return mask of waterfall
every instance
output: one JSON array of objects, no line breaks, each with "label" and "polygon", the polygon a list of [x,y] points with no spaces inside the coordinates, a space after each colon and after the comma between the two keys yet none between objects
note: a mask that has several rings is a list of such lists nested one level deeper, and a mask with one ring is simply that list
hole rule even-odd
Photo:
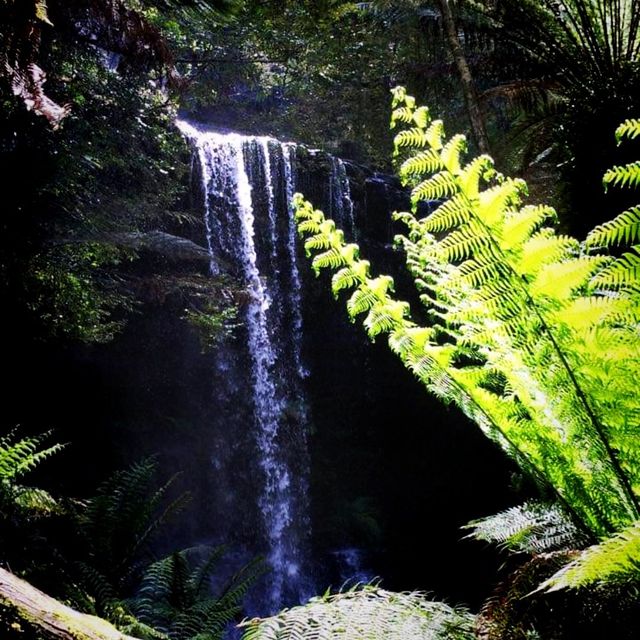
[{"label": "waterfall", "polygon": [[[234,354],[232,346],[223,347],[217,354],[215,367],[226,395],[231,396],[234,390],[228,380],[235,376],[246,391],[228,402],[252,403],[251,445],[256,457],[247,451],[241,459],[248,466],[245,476],[256,482],[253,507],[258,531],[250,531],[243,538],[259,538],[257,551],[263,550],[272,569],[267,578],[268,588],[261,605],[270,611],[302,601],[314,593],[310,555],[310,524],[308,499],[309,457],[307,445],[309,415],[302,382],[309,375],[302,356],[303,324],[302,312],[303,288],[298,263],[299,249],[291,199],[296,188],[296,145],[269,138],[203,130],[180,120],[177,125],[192,144],[199,163],[204,197],[204,221],[213,274],[219,274],[221,263],[240,273],[248,295],[243,307],[245,339],[242,343],[250,371],[241,370],[242,358]],[[340,204],[341,220],[351,221],[354,216],[344,164],[332,161],[332,170],[326,184]],[[224,479],[226,508],[234,508],[229,496],[233,492],[229,479]],[[228,446],[224,441],[212,450],[218,458]],[[224,465],[217,459],[211,461],[221,475],[225,473]]]},{"label": "waterfall", "polygon": [[351,196],[349,181],[344,162],[339,158],[334,156],[330,156],[331,169],[329,183],[329,194],[330,216],[351,238],[355,239],[356,231],[353,202]]}]

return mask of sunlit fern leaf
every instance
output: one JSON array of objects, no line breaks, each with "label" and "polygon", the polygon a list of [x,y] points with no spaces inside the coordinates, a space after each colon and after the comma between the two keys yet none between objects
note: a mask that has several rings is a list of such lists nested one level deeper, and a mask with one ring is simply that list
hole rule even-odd
[{"label": "sunlit fern leaf", "polygon": [[437,152],[442,148],[442,140],[444,136],[444,126],[442,120],[435,120],[430,124],[426,130],[420,127],[416,127],[399,132],[394,139],[394,144],[396,151],[404,147],[417,148],[428,146]]},{"label": "sunlit fern leaf", "polygon": [[399,122],[403,123],[410,124],[414,122],[414,110],[406,106],[402,106],[394,109],[391,115],[391,129]]},{"label": "sunlit fern leaf", "polygon": [[467,198],[462,194],[458,193],[443,203],[432,213],[423,220],[417,230],[421,233],[427,232],[438,233],[460,226],[469,221],[471,214]]},{"label": "sunlit fern leaf", "polygon": [[372,307],[367,315],[363,323],[368,333],[369,337],[373,338],[381,333],[389,333],[402,325],[404,319],[408,314],[409,310],[409,306],[406,302],[390,300],[384,303],[377,304]]},{"label": "sunlit fern leaf", "polygon": [[396,148],[409,147],[413,148],[416,147],[425,147],[429,142],[425,132],[422,128],[414,127],[414,128],[402,131],[394,137]]},{"label": "sunlit fern leaf", "polygon": [[414,204],[420,201],[425,201],[436,200],[445,197],[453,196],[457,191],[457,184],[454,176],[448,171],[442,171],[423,181],[414,188],[411,193],[411,199]]},{"label": "sunlit fern leaf", "polygon": [[517,271],[523,275],[535,275],[544,265],[570,257],[578,252],[579,244],[574,238],[554,234],[553,229],[543,228],[531,236],[522,246],[516,265]]},{"label": "sunlit fern leaf", "polygon": [[463,168],[458,176],[459,183],[462,191],[468,199],[473,200],[478,197],[481,179],[489,177],[493,169],[493,161],[491,157],[487,155],[480,155],[473,159]]},{"label": "sunlit fern leaf", "polygon": [[[454,402],[540,482],[547,484],[574,510],[583,526],[596,536],[610,533],[639,515],[640,465],[633,456],[634,443],[624,434],[634,409],[631,387],[619,379],[627,369],[622,349],[606,350],[606,355],[588,347],[588,337],[595,327],[627,328],[640,317],[635,283],[621,289],[597,290],[587,283],[610,258],[581,255],[581,243],[542,225],[556,214],[548,207],[520,207],[526,192],[525,182],[496,174],[489,157],[481,157],[460,168],[449,162],[456,175],[439,168],[414,188],[413,213],[394,214],[409,230],[397,238],[434,332],[428,342],[419,345],[411,338],[409,318],[375,325],[377,330],[390,332],[390,345],[430,391],[447,402]],[[440,121],[435,121],[424,134],[410,124],[396,136],[396,148],[404,156],[422,154],[419,160],[405,162],[404,182],[417,182],[422,162],[429,175],[428,151],[441,150],[444,136]],[[373,327],[379,307],[392,299],[385,291],[379,297],[361,284],[350,300],[349,311],[367,312],[368,328]],[[416,197],[446,200],[433,214],[417,221]],[[395,106],[416,107],[406,102],[404,92],[396,92]],[[601,401],[603,388],[616,400]],[[490,378],[493,371],[499,372],[500,385]],[[429,140],[428,131],[434,132],[435,141]]]},{"label": "sunlit fern leaf", "polygon": [[304,234],[311,233],[316,234],[320,232],[320,226],[318,222],[312,219],[306,219],[299,223],[298,228],[300,234]]},{"label": "sunlit fern leaf", "polygon": [[474,636],[474,617],[466,611],[452,608],[445,604],[431,601],[422,592],[394,593],[370,585],[359,590],[313,598],[307,604],[284,610],[271,618],[247,620],[240,625],[246,629],[243,640],[296,640],[304,638],[313,638],[327,640],[360,640],[364,638],[383,638],[387,640],[471,640]]},{"label": "sunlit fern leaf", "polygon": [[337,269],[345,264],[345,260],[344,258],[338,249],[332,247],[326,251],[315,256],[312,261],[312,267],[317,274],[321,269],[326,268]]},{"label": "sunlit fern leaf", "polygon": [[0,439],[0,479],[11,482],[33,470],[44,461],[62,450],[65,445],[57,444],[42,449],[41,447],[44,441],[53,433],[49,431],[35,436],[26,436],[17,440],[17,429],[15,429]]},{"label": "sunlit fern leaf", "polygon": [[605,186],[636,187],[640,184],[640,161],[635,162],[620,166],[615,166],[607,171],[602,179]]},{"label": "sunlit fern leaf", "polygon": [[459,261],[478,254],[491,255],[494,248],[494,244],[484,231],[472,222],[455,230],[448,234],[437,246],[434,250],[440,258],[448,262]]},{"label": "sunlit fern leaf", "polygon": [[335,273],[332,277],[332,292],[336,295],[339,291],[357,286],[360,282],[360,281],[350,265],[346,267],[344,267]]},{"label": "sunlit fern leaf", "polygon": [[593,287],[619,288],[629,287],[640,283],[640,247],[635,246],[632,252],[627,252],[609,264],[594,277],[591,283]]},{"label": "sunlit fern leaf", "polygon": [[413,120],[418,127],[423,129],[427,127],[430,121],[430,117],[429,110],[426,106],[421,106],[416,108],[413,114]]},{"label": "sunlit fern leaf", "polygon": [[585,289],[592,276],[608,259],[604,257],[588,256],[582,256],[559,262],[555,262],[545,265],[538,273],[536,277],[531,283],[530,289],[533,296],[545,296],[549,299],[555,298],[563,301],[569,299],[573,293]]},{"label": "sunlit fern leaf", "polygon": [[594,247],[618,245],[623,243],[628,244],[636,242],[640,239],[640,205],[632,207],[612,220],[598,226],[593,229],[588,235],[585,241],[587,247]]},{"label": "sunlit fern leaf", "polygon": [[399,104],[405,103],[407,95],[406,89],[404,86],[398,85],[391,90],[392,98],[392,108],[394,108]]},{"label": "sunlit fern leaf", "polygon": [[379,302],[379,298],[367,287],[360,287],[354,291],[354,292],[347,302],[347,308],[350,318],[354,319],[358,315],[361,313],[368,312],[373,306]]},{"label": "sunlit fern leaf", "polygon": [[590,547],[579,553],[578,557],[569,563],[542,584],[538,590],[555,591],[566,588],[579,588],[590,584],[632,580],[637,581],[640,573],[640,522],[636,522],[615,535],[596,545]]},{"label": "sunlit fern leaf", "polygon": [[454,175],[459,173],[461,169],[461,154],[467,149],[466,137],[461,134],[456,134],[446,143],[440,152],[440,155],[442,162],[448,171]]},{"label": "sunlit fern leaf", "polygon": [[428,149],[412,156],[403,162],[399,170],[399,175],[403,178],[408,178],[412,176],[417,176],[426,173],[434,173],[444,168],[440,155],[432,149]]},{"label": "sunlit fern leaf", "polygon": [[501,243],[503,250],[509,250],[521,246],[533,233],[539,229],[544,222],[550,219],[555,219],[556,215],[555,210],[550,207],[541,205],[535,206],[529,206],[524,207],[517,212],[505,216],[504,224]]},{"label": "sunlit fern leaf", "polygon": [[477,215],[485,225],[492,227],[502,218],[509,207],[515,207],[520,203],[522,196],[526,195],[527,191],[526,183],[520,179],[515,179],[507,178],[501,183],[491,187],[483,191],[479,194],[479,206],[477,210]]},{"label": "sunlit fern leaf", "polygon": [[504,266],[492,259],[483,256],[472,260],[468,260],[464,262],[452,277],[453,282],[459,280],[463,283],[466,283],[474,287],[478,287],[504,274]]},{"label": "sunlit fern leaf", "polygon": [[628,138],[633,139],[640,136],[640,119],[627,119],[617,128],[615,134],[616,140],[620,143],[624,137]]},{"label": "sunlit fern leaf", "polygon": [[575,299],[554,315],[557,321],[570,326],[575,330],[584,330],[591,326],[602,324],[606,321],[628,320],[629,307],[627,302],[621,298],[598,296],[583,296]]},{"label": "sunlit fern leaf", "polygon": [[534,554],[567,549],[574,549],[585,545],[587,541],[584,533],[580,532],[565,510],[558,505],[533,502],[527,502],[522,505],[510,508],[500,513],[473,521],[463,527],[472,531],[467,537],[500,545],[512,551]]},{"label": "sunlit fern leaf", "polygon": [[332,246],[330,237],[328,237],[320,228],[318,233],[308,238],[305,242],[304,248],[310,254],[311,250],[329,249]]}]

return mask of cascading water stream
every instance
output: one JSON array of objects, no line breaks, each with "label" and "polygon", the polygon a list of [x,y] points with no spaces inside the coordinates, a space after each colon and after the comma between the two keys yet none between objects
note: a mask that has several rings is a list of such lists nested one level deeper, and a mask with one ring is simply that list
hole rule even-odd
[{"label": "cascading water stream", "polygon": [[353,202],[351,196],[349,181],[346,170],[345,163],[339,158],[334,156],[330,156],[331,168],[329,186],[329,191],[330,215],[335,221],[340,226],[355,239],[356,229],[355,223]]},{"label": "cascading water stream", "polygon": [[[296,145],[269,138],[202,130],[181,120],[177,125],[194,146],[200,166],[204,199],[204,218],[213,275],[220,273],[220,263],[240,273],[248,294],[244,309],[245,347],[223,347],[217,355],[215,367],[222,380],[236,377],[244,387],[250,385],[253,422],[251,444],[255,452],[256,465],[249,451],[243,457],[249,470],[244,475],[255,483],[253,509],[260,511],[254,519],[262,530],[249,532],[244,538],[260,538],[252,552],[265,551],[272,570],[267,579],[269,586],[260,606],[268,612],[299,602],[313,594],[313,567],[309,556],[310,526],[308,497],[309,461],[307,446],[309,415],[303,391],[303,380],[308,374],[303,361],[302,281],[298,266],[298,252],[292,199],[296,186]],[[344,163],[332,158],[327,184],[338,222],[353,227],[353,207]],[[242,358],[232,354],[234,349],[244,348],[250,372],[238,371]],[[213,464],[224,474],[223,465],[214,457]],[[216,456],[223,454],[224,442],[217,445]],[[225,486],[233,493],[232,485],[227,478]]]}]

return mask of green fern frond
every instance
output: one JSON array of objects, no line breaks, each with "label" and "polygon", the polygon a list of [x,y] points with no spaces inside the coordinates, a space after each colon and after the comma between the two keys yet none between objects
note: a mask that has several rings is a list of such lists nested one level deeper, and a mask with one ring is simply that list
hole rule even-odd
[{"label": "green fern frond", "polygon": [[623,187],[637,187],[640,183],[640,160],[621,166],[615,166],[607,171],[603,178],[603,182],[606,187],[611,185]]},{"label": "green fern frond", "polygon": [[531,292],[534,297],[545,296],[550,300],[555,299],[562,301],[570,299],[573,294],[585,290],[592,276],[608,259],[604,257],[594,256],[581,256],[563,261],[550,263],[542,267],[531,283]]},{"label": "green fern frond", "polygon": [[425,231],[431,233],[440,233],[456,227],[460,227],[470,220],[471,212],[467,198],[462,194],[456,194],[442,204],[432,213],[422,221],[420,225],[417,229],[422,235]]},{"label": "green fern frond", "polygon": [[426,130],[420,127],[416,127],[399,132],[394,139],[394,143],[396,152],[400,149],[405,147],[412,148],[419,148],[427,146],[438,152],[442,147],[442,139],[444,136],[444,126],[442,120],[434,120]]},{"label": "green fern frond", "polygon": [[434,200],[455,195],[457,191],[457,184],[454,176],[448,171],[442,171],[423,181],[414,188],[411,193],[411,200],[414,205],[419,201],[425,201]]},{"label": "green fern frond", "polygon": [[434,173],[444,168],[444,166],[439,153],[432,149],[428,149],[412,156],[403,162],[399,170],[400,177],[404,178],[408,178],[426,173]]},{"label": "green fern frond", "polygon": [[487,155],[480,155],[473,159],[463,168],[458,176],[461,190],[469,200],[475,200],[479,194],[481,179],[490,179],[493,171],[493,159]]},{"label": "green fern frond", "polygon": [[565,566],[542,584],[538,590],[553,591],[568,588],[579,588],[590,584],[617,581],[639,580],[640,574],[640,522],[635,522],[615,535],[579,553],[578,557]]},{"label": "green fern frond", "polygon": [[18,486],[13,489],[12,496],[15,505],[31,515],[40,516],[46,516],[56,514],[61,514],[65,512],[61,504],[48,492],[42,489],[31,487]]},{"label": "green fern frond", "polygon": [[505,215],[504,224],[501,241],[502,248],[506,251],[522,246],[541,226],[545,222],[549,220],[555,220],[556,216],[555,210],[550,207],[542,205],[534,206],[530,205],[522,208],[516,213]]},{"label": "green fern frond", "polygon": [[522,505],[508,509],[495,515],[473,521],[462,528],[473,530],[467,537],[504,546],[512,551],[535,554],[574,548],[583,546],[587,541],[584,533],[580,532],[566,512],[559,505],[533,502],[527,502]]},{"label": "green fern frond", "polygon": [[401,106],[403,107],[398,107],[392,111],[391,118],[391,130],[399,123],[412,124],[414,121],[414,109],[407,106]]},{"label": "green fern frond", "polygon": [[430,601],[423,593],[393,593],[370,585],[359,590],[313,598],[307,604],[282,611],[271,618],[244,621],[240,626],[246,629],[243,640],[295,640],[306,638],[356,640],[367,638],[430,640],[471,640],[474,636],[474,617],[465,611],[441,603]]},{"label": "green fern frond", "polygon": [[430,121],[430,116],[429,109],[425,106],[420,106],[416,108],[413,114],[413,120],[418,127],[423,129],[427,127]]},{"label": "green fern frond", "polygon": [[378,303],[371,308],[363,323],[368,333],[369,337],[373,338],[381,333],[390,333],[403,324],[404,319],[409,315],[409,306],[407,302],[390,300],[383,303]]},{"label": "green fern frond", "polygon": [[612,220],[596,227],[589,233],[585,241],[586,247],[606,247],[623,243],[628,244],[636,242],[640,239],[640,205],[632,207]]},{"label": "green fern frond", "polygon": [[39,449],[44,441],[53,433],[49,431],[35,436],[26,436],[16,441],[17,430],[14,430],[0,439],[0,480],[11,482],[35,469],[40,464],[63,449],[65,445],[55,444],[44,449]]},{"label": "green fern frond", "polygon": [[312,265],[313,269],[317,274],[322,269],[327,268],[336,269],[342,267],[345,263],[345,259],[340,250],[333,247],[317,255],[313,258]]},{"label": "green fern frond", "polygon": [[640,247],[635,246],[632,252],[627,252],[609,264],[597,274],[592,280],[593,287],[597,288],[602,287],[614,289],[637,286],[640,281]]},{"label": "green fern frond", "polygon": [[616,139],[618,143],[621,143],[623,138],[633,139],[640,136],[640,119],[627,119],[616,129],[615,134]]},{"label": "green fern frond", "polygon": [[440,152],[441,161],[449,172],[455,175],[459,173],[461,169],[461,155],[467,148],[466,136],[460,134],[456,134],[446,143]]}]

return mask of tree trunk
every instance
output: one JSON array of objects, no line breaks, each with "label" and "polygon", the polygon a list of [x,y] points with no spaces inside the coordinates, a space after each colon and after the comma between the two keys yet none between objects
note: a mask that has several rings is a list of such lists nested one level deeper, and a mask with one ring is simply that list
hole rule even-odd
[{"label": "tree trunk", "polygon": [[45,594],[23,580],[5,570],[0,568],[0,608],[14,615],[27,626],[36,629],[44,637],[56,640],[135,640],[134,638],[124,635],[108,622],[97,617],[81,613],[65,605]]},{"label": "tree trunk", "polygon": [[439,0],[446,38],[457,68],[462,85],[465,102],[474,138],[481,152],[486,153],[490,152],[487,134],[470,70],[460,43],[455,23],[448,0]]}]

